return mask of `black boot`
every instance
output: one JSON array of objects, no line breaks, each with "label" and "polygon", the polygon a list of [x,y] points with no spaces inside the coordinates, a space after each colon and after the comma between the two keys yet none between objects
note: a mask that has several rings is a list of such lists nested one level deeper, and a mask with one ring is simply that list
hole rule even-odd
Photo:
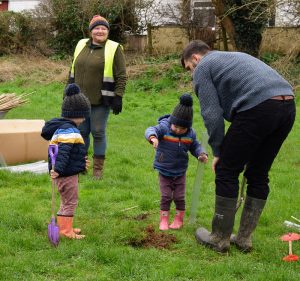
[{"label": "black boot", "polygon": [[266,200],[259,199],[247,196],[245,202],[245,203],[241,217],[240,223],[239,230],[237,235],[232,235],[230,239],[232,243],[236,245],[238,249],[244,252],[250,252],[252,249],[252,242],[251,235],[254,231],[256,227],[266,202]]},{"label": "black boot", "polygon": [[197,229],[195,236],[198,242],[213,249],[218,252],[225,252],[229,250],[230,244],[230,236],[233,230],[235,214],[236,210],[237,198],[231,198],[216,196],[215,209],[215,213],[212,222],[212,230],[211,234],[207,229],[201,227]]}]

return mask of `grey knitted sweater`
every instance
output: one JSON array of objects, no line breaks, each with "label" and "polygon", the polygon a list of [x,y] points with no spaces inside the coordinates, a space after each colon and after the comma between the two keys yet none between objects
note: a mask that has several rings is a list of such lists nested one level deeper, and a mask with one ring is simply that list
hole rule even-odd
[{"label": "grey knitted sweater", "polygon": [[231,122],[236,113],[250,109],[266,100],[279,95],[293,95],[293,91],[291,85],[273,69],[261,61],[247,54],[238,52],[233,52],[211,51],[203,57],[195,69],[193,76],[193,82],[195,91],[199,99],[202,116],[209,135],[209,143],[212,148],[214,156],[218,157],[220,154],[220,147],[224,137],[225,132],[224,119]]}]

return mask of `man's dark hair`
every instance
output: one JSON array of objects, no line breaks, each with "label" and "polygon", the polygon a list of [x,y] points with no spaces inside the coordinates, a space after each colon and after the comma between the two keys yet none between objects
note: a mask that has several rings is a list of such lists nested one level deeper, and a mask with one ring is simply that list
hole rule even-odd
[{"label": "man's dark hair", "polygon": [[193,40],[195,41],[191,41],[185,48],[182,55],[181,59],[181,63],[184,68],[185,68],[185,64],[184,61],[189,59],[191,58],[193,54],[197,54],[204,55],[211,50],[209,46],[204,42],[200,40]]}]

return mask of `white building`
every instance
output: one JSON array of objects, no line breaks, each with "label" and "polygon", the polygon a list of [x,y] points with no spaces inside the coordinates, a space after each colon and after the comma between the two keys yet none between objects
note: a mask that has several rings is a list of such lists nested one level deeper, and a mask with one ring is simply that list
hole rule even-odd
[{"label": "white building", "polygon": [[276,7],[275,21],[275,25],[276,27],[295,26],[299,26],[300,24],[299,12],[300,6],[300,0],[279,0]]},{"label": "white building", "polygon": [[[182,6],[183,0],[138,0],[136,3],[136,10],[139,24],[143,29],[145,33],[147,24],[151,24],[153,26],[174,25],[179,25],[181,24],[183,8]],[[190,8],[190,12],[189,15],[192,22],[200,27],[215,27],[215,21],[214,8],[211,0],[191,0],[186,8]]]},{"label": "white building", "polygon": [[24,10],[30,10],[36,8],[36,6],[42,1],[22,0],[9,0],[8,5],[8,9],[9,11],[20,12]]}]

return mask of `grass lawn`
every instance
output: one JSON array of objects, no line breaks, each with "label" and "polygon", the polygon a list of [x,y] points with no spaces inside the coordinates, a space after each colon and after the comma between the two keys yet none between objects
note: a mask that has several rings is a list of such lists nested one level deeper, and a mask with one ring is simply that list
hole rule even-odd
[{"label": "grass lawn", "polygon": [[[51,183],[48,175],[14,174],[0,170],[0,280],[138,280],[200,280],[299,280],[300,263],[286,263],[281,260],[288,252],[288,245],[278,240],[281,235],[292,230],[283,225],[284,220],[290,220],[290,216],[300,217],[300,198],[299,194],[300,178],[298,173],[300,164],[299,114],[292,131],[277,157],[270,174],[271,182],[271,192],[268,201],[253,239],[255,250],[249,254],[243,254],[233,247],[228,255],[220,255],[197,244],[193,234],[200,224],[209,228],[214,209],[214,177],[210,168],[212,156],[205,169],[201,187],[197,224],[186,224],[182,230],[168,232],[171,243],[166,247],[145,247],[145,242],[151,233],[153,240],[161,238],[158,228],[159,214],[159,192],[157,174],[152,168],[154,151],[144,138],[144,132],[147,127],[155,124],[158,117],[173,110],[178,101],[178,97],[186,90],[191,90],[188,79],[176,66],[169,69],[157,67],[149,68],[142,77],[129,80],[124,101],[123,111],[119,116],[110,115],[108,127],[108,148],[104,179],[100,181],[94,181],[90,174],[80,177],[80,193],[79,204],[75,218],[75,226],[81,227],[87,238],[81,241],[73,241],[62,239],[57,249],[50,246],[47,237],[47,227],[51,214]],[[0,93],[11,92],[19,93],[34,92],[30,97],[30,103],[8,113],[5,118],[46,119],[59,116],[64,84],[60,82],[39,83],[33,80],[28,81],[24,76],[0,84]],[[197,161],[191,157],[187,177],[187,219],[189,215],[192,190],[195,177]],[[194,127],[200,137],[204,128],[199,112],[199,106],[194,95]],[[300,255],[300,242],[294,242],[293,247],[294,253]],[[241,208],[236,218],[237,226],[241,212]],[[299,110],[299,91],[297,101]],[[57,193],[57,205],[59,197]]]}]

